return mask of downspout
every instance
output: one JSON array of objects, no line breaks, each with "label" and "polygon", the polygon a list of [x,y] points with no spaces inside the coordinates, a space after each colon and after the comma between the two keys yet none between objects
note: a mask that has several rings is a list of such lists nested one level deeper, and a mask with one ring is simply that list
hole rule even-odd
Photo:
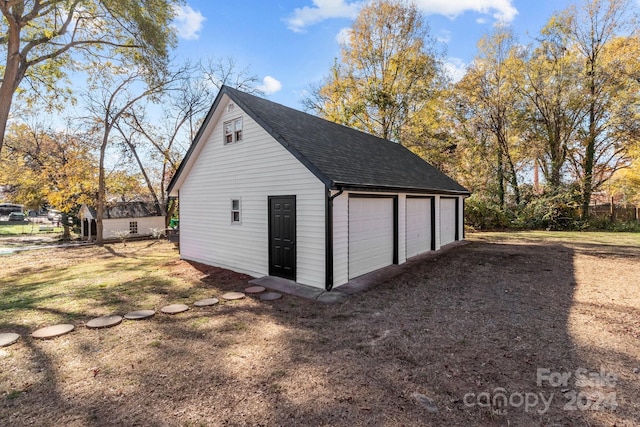
[{"label": "downspout", "polygon": [[326,267],[325,289],[330,292],[333,287],[333,200],[337,197],[342,194],[344,190],[340,189],[335,195],[331,195],[331,191],[328,187],[327,191],[326,210],[326,228],[325,226],[326,234],[325,256],[326,258]]}]

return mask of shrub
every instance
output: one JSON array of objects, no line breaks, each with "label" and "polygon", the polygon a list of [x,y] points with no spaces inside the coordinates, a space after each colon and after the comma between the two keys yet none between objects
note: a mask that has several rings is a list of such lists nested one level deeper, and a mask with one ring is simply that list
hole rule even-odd
[{"label": "shrub", "polygon": [[577,214],[579,205],[572,193],[560,193],[553,195],[544,195],[530,200],[518,209],[515,224],[518,228],[533,229],[568,230],[582,228]]},{"label": "shrub", "polygon": [[488,230],[510,228],[512,221],[512,214],[502,209],[498,204],[476,197],[475,194],[465,200],[465,219],[466,225],[477,230]]}]

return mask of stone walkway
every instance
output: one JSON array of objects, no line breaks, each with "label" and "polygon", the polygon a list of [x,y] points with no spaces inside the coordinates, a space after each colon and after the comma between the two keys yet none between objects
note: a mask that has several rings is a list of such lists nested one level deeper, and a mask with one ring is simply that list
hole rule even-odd
[{"label": "stone walkway", "polygon": [[[152,318],[156,313],[156,310],[137,310],[124,314],[124,316],[116,315],[110,315],[98,317],[90,320],[84,325],[90,329],[97,329],[113,327],[122,323],[123,319],[135,321]],[[222,295],[221,298],[228,301],[238,300],[246,297],[246,294],[256,295],[261,301],[269,301],[281,298],[282,294],[275,292],[266,292],[264,287],[251,286],[243,292],[229,292]],[[41,328],[35,331],[31,335],[32,338],[41,339],[49,339],[64,335],[71,332],[76,328],[71,324],[59,324]],[[188,311],[190,307],[184,304],[171,304],[161,308],[160,312],[169,315],[174,315]],[[20,339],[20,335],[16,333],[0,333],[0,347],[5,347],[13,344]],[[219,298],[208,298],[194,302],[194,307],[203,307],[212,306],[219,303]]]}]

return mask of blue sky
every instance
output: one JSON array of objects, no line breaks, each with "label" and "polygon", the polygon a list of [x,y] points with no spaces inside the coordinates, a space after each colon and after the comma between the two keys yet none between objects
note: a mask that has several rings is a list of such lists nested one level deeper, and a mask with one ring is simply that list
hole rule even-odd
[{"label": "blue sky", "polygon": [[[232,1],[188,0],[187,5],[182,8],[176,21],[179,32],[178,58],[234,58],[239,68],[249,67],[250,71],[261,79],[269,99],[302,110],[300,102],[311,85],[321,81],[340,52],[338,40],[342,31],[351,25],[364,1],[338,0],[240,0]],[[460,75],[476,53],[476,44],[483,34],[490,32],[496,23],[502,21],[512,24],[522,44],[528,44],[553,13],[569,6],[573,2],[562,0],[415,0],[416,4],[430,26],[430,33],[445,45],[448,67],[454,75]]]}]

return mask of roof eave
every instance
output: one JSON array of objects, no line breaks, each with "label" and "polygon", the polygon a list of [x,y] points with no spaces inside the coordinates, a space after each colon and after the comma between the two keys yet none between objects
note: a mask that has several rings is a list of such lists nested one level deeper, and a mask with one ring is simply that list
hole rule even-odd
[{"label": "roof eave", "polygon": [[331,189],[336,190],[340,189],[348,191],[388,192],[397,193],[428,194],[437,194],[463,196],[470,196],[471,192],[467,190],[438,189],[422,187],[423,188],[411,187],[388,186],[380,185],[346,183],[334,182]]}]

